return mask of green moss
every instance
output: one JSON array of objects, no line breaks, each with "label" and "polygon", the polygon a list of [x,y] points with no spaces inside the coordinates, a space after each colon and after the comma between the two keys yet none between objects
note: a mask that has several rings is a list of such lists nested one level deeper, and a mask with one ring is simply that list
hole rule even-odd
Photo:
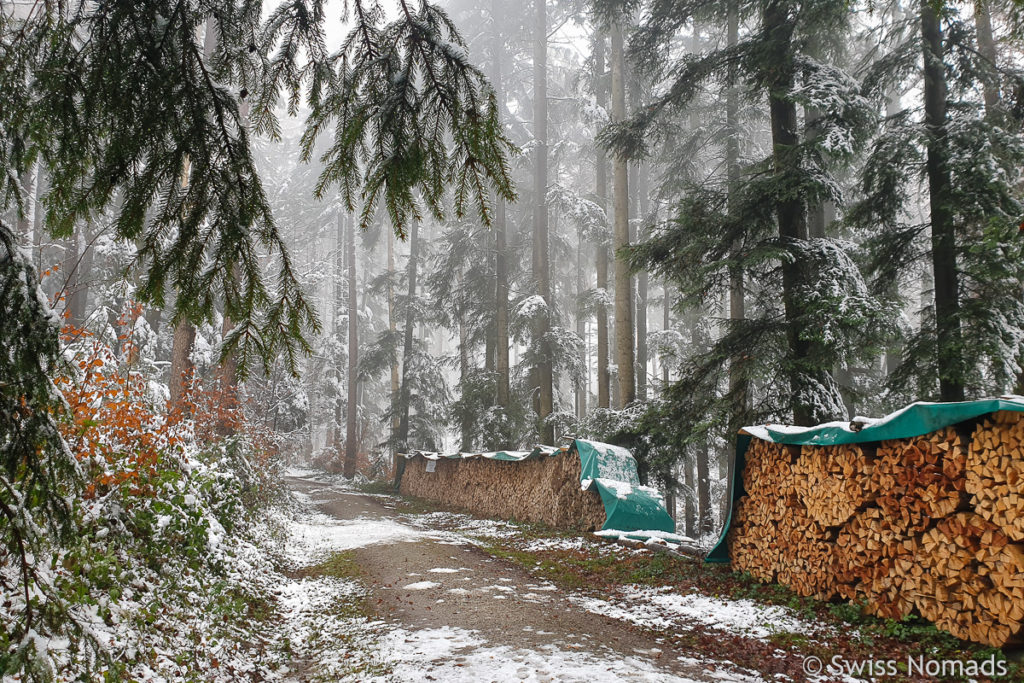
[{"label": "green moss", "polygon": [[332,578],[352,580],[358,579],[361,575],[362,571],[356,562],[351,551],[335,552],[325,560],[319,563],[302,569],[300,573],[301,578],[331,577]]}]

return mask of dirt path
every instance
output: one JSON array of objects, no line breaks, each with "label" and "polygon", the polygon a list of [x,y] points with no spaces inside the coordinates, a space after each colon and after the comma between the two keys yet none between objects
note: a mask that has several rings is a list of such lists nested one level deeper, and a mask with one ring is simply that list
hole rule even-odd
[{"label": "dirt path", "polygon": [[[730,678],[721,671],[709,671],[709,662],[698,661],[628,629],[623,623],[582,610],[554,585],[536,579],[516,565],[491,557],[455,533],[430,528],[425,517],[399,514],[382,499],[337,489],[310,480],[291,476],[288,486],[307,497],[320,512],[348,525],[357,535],[365,526],[366,544],[351,549],[377,612],[392,630],[391,645],[403,646],[414,680],[451,680],[464,667],[468,680],[592,681],[597,680],[719,680]],[[480,656],[491,660],[486,669],[494,678],[480,678]],[[370,536],[386,528],[385,542],[375,542]],[[420,534],[402,533],[401,529],[420,530]]]}]

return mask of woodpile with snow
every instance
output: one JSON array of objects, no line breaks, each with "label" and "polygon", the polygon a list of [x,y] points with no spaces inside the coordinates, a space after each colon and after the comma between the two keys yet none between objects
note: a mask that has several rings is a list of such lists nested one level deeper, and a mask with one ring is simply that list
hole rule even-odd
[{"label": "woodpile with snow", "polygon": [[587,530],[600,529],[606,520],[605,508],[596,490],[581,490],[581,469],[579,456],[573,451],[560,449],[551,454],[512,461],[500,460],[479,456],[456,458],[439,457],[432,459],[420,454],[407,458],[400,485],[401,493],[456,507],[481,516],[544,523],[554,527]]},{"label": "woodpile with snow", "polygon": [[915,438],[835,446],[785,445],[754,438],[747,451],[743,479],[746,494],[737,501],[728,541],[733,567],[766,582],[776,581],[805,596],[863,602],[871,613],[897,620],[914,612],[960,638],[1000,647],[1024,639],[1024,412],[996,412],[960,430],[949,427]]}]

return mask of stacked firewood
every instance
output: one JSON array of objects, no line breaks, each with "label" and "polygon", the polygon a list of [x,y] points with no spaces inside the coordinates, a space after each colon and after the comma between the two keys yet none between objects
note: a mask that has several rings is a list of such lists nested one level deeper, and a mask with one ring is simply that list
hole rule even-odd
[{"label": "stacked firewood", "polygon": [[1024,639],[1024,413],[994,413],[973,427],[947,428],[919,437],[874,443],[831,446],[787,446],[754,439],[747,451],[743,479],[746,494],[739,499],[728,539],[733,566],[763,581],[776,581],[803,595],[826,599],[836,597],[863,603],[869,612],[888,618],[901,618],[915,612],[961,638],[998,646]]}]

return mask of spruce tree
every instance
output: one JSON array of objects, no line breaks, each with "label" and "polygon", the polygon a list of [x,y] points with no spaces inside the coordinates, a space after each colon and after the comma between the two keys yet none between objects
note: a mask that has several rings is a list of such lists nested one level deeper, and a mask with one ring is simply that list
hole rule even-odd
[{"label": "spruce tree", "polygon": [[[1019,292],[1024,273],[1018,225],[1023,208],[1019,183],[1024,151],[1019,114],[1008,104],[991,100],[991,87],[1022,82],[1022,73],[1000,68],[979,48],[971,22],[949,5],[924,2],[885,28],[884,43],[891,46],[887,54],[868,68],[864,78],[868,95],[881,103],[890,92],[907,90],[911,84],[921,84],[922,99],[903,98],[904,108],[892,107],[881,131],[872,142],[859,176],[861,197],[848,219],[871,236],[868,243],[878,293],[905,304],[900,292],[914,292],[913,273],[924,271],[933,275],[934,292],[926,291],[918,325],[906,331],[900,361],[888,379],[893,402],[921,399],[957,400],[1006,392],[1015,386],[1021,367],[1024,309]],[[915,208],[919,191],[928,199],[922,218]]]},{"label": "spruce tree", "polygon": [[[631,43],[631,56],[650,78],[668,80],[663,93],[624,124],[610,126],[602,138],[622,153],[640,157],[672,141],[679,129],[678,119],[689,114],[709,94],[732,103],[720,125],[734,131],[737,106],[756,111],[770,124],[770,154],[743,164],[729,134],[723,144],[729,162],[723,172],[688,176],[692,155],[671,160],[669,182],[681,195],[670,216],[648,241],[633,250],[634,264],[672,279],[679,286],[683,306],[716,306],[731,287],[735,307],[746,315],[732,321],[708,351],[690,360],[672,394],[693,422],[723,422],[746,402],[751,381],[762,380],[756,415],[804,425],[845,416],[845,407],[830,370],[843,360],[872,354],[872,338],[880,333],[885,313],[867,293],[848,241],[810,236],[808,225],[809,206],[828,200],[843,202],[834,169],[849,158],[869,127],[872,111],[853,80],[832,56],[816,59],[810,52],[824,37],[849,31],[847,3],[774,1],[738,4],[693,0],[692,2],[651,2]],[[669,58],[674,38],[691,29],[695,20],[703,26],[725,28],[721,47],[679,58]],[[821,110],[818,135],[804,136],[799,123],[799,106],[813,106]],[[744,280],[759,285],[740,301]],[[707,129],[698,132],[702,140],[707,144]],[[739,36],[738,26],[750,27]]]},{"label": "spruce tree", "polygon": [[[359,207],[364,227],[379,205],[384,205],[397,233],[404,237],[408,223],[425,210],[442,219],[449,195],[456,216],[474,210],[485,224],[491,220],[490,190],[508,201],[514,198],[506,160],[511,147],[501,128],[494,96],[482,73],[470,63],[462,39],[444,11],[426,2],[396,1],[399,16],[389,22],[382,7],[357,0],[349,5],[352,28],[339,52],[326,51],[324,4],[318,0],[284,2],[262,23],[260,3],[205,3],[194,0],[160,0],[146,3],[36,3],[23,12],[0,12],[0,189],[0,370],[0,460],[4,467],[0,506],[0,539],[26,572],[31,572],[29,546],[45,521],[57,539],[68,535],[75,466],[53,423],[63,413],[60,398],[49,379],[60,360],[57,324],[37,287],[38,275],[18,245],[18,228],[8,218],[12,211],[24,221],[29,194],[19,179],[35,169],[50,180],[40,199],[46,209],[43,228],[60,239],[107,212],[113,239],[137,244],[138,297],[156,307],[171,305],[173,322],[211,322],[218,304],[235,325],[222,344],[222,357],[236,356],[240,379],[258,363],[269,369],[280,353],[292,371],[320,323],[300,284],[256,168],[242,102],[249,103],[252,127],[262,135],[280,133],[275,111],[283,93],[290,114],[296,114],[304,96],[310,111],[303,148],[309,158],[320,134],[332,134],[318,193],[338,187],[350,210]],[[205,54],[201,28],[209,24],[218,36],[213,54]],[[277,270],[272,279],[264,275],[268,262]]]}]

